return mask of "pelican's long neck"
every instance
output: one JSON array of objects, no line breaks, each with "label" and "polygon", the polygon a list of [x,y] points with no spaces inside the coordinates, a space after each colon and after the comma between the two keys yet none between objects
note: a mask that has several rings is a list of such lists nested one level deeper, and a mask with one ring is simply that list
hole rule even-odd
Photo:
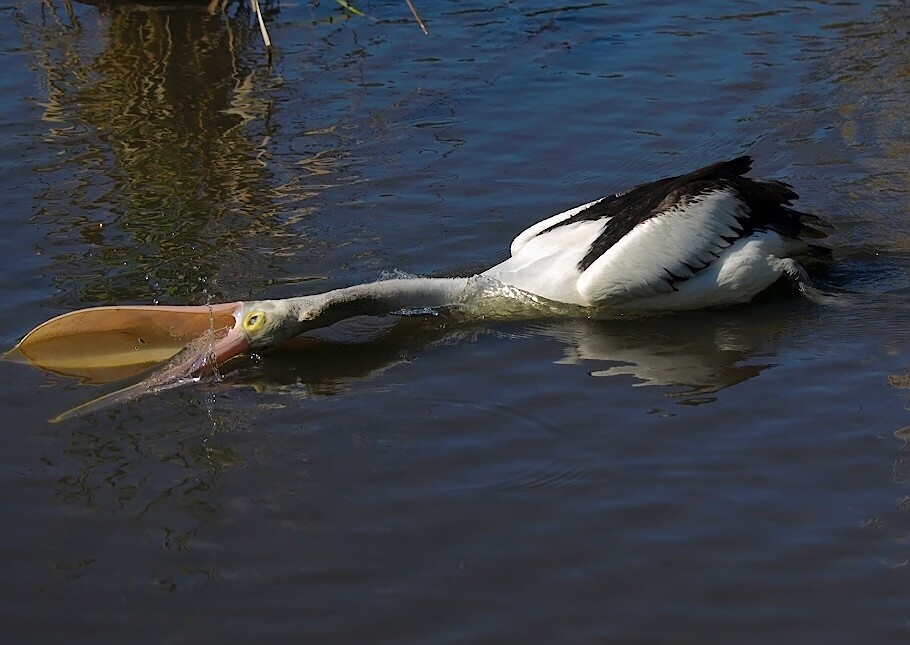
[{"label": "pelican's long neck", "polygon": [[320,294],[293,299],[293,305],[298,314],[298,319],[307,330],[328,326],[353,316],[389,314],[403,309],[420,308],[435,308],[458,303],[470,278],[405,278],[386,280],[343,288]]}]

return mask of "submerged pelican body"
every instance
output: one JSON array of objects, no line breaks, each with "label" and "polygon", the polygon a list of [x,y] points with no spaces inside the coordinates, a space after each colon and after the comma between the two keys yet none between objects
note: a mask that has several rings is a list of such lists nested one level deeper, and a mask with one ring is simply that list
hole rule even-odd
[{"label": "submerged pelican body", "polygon": [[[140,365],[145,368],[188,347],[154,375],[155,388],[213,368],[246,351],[267,349],[304,332],[356,316],[387,314],[408,309],[428,310],[468,303],[478,295],[472,285],[481,280],[507,286],[510,292],[576,307],[620,312],[689,310],[746,303],[784,276],[804,283],[807,274],[797,259],[820,249],[808,241],[825,237],[824,225],[817,217],[791,208],[797,195],[790,186],[779,181],[744,177],[751,167],[751,158],[743,156],[678,176],[664,178],[572,208],[527,228],[512,241],[509,258],[477,276],[457,278],[404,278],[379,281],[296,298],[216,304],[199,307],[102,307],[75,311],[44,323],[28,334],[14,351],[34,364],[56,372],[96,378],[99,367]],[[211,330],[205,343],[198,341],[204,330]]]}]

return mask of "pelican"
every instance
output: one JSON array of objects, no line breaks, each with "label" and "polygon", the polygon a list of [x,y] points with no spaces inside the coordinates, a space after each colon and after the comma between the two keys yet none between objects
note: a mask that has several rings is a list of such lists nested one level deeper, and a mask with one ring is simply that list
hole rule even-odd
[{"label": "pelican", "polygon": [[753,160],[745,155],[677,176],[663,178],[576,207],[543,220],[520,233],[511,244],[509,258],[476,276],[449,278],[404,278],[378,281],[295,298],[226,303],[189,307],[145,306],[99,307],[70,312],[44,323],[25,336],[12,352],[42,368],[96,382],[132,374],[172,358],[170,364],[139,385],[147,389],[211,370],[240,354],[268,349],[302,333],[356,316],[388,314],[405,310],[432,310],[464,303],[471,298],[471,282],[480,279],[507,286],[514,293],[585,309],[622,312],[673,311],[726,306],[748,302],[783,276],[803,284],[809,279],[798,258],[815,254],[820,248],[808,241],[826,237],[820,218],[791,208],[798,196],[790,185],[776,180],[747,178]]}]

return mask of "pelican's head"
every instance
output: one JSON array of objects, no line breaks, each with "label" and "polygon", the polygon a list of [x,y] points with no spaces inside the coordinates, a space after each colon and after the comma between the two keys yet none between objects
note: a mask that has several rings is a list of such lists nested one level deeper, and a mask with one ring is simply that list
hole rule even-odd
[{"label": "pelican's head", "polygon": [[298,311],[291,300],[263,300],[239,303],[233,314],[234,323],[225,336],[216,342],[211,351],[215,365],[219,365],[236,356],[248,351],[261,351],[279,344],[295,336],[303,331],[302,325],[298,317]]},{"label": "pelican's head", "polygon": [[151,365],[160,364],[146,379],[129,387],[113,398],[107,396],[106,401],[121,400],[123,396],[160,389],[188,378],[210,373],[218,366],[247,351],[261,351],[284,341],[308,329],[324,324],[318,297],[306,296],[294,299],[220,303],[196,306],[150,306],[138,305],[93,307],[63,314],[41,324],[26,335],[15,348],[2,357],[11,360],[23,360],[43,369],[97,383],[128,378],[148,370]]},{"label": "pelican's head", "polygon": [[235,314],[235,329],[243,334],[249,342],[249,348],[253,350],[262,350],[278,344],[295,336],[301,331],[301,326],[296,309],[289,300],[265,300],[244,303]]}]

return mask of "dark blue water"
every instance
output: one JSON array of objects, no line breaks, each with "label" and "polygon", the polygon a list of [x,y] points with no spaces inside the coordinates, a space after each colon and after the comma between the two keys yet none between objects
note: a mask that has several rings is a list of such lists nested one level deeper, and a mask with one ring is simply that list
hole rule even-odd
[{"label": "dark blue water", "polygon": [[270,68],[245,3],[210,14],[204,6],[83,5],[51,0],[0,6],[0,200],[0,329],[7,348],[36,324],[58,313],[98,304],[153,302],[181,304],[314,293],[399,271],[429,275],[471,273],[503,260],[513,235],[547,215],[633,184],[747,152],[756,158],[754,175],[787,179],[801,193],[800,207],[830,220],[836,266],[819,280],[825,299],[780,295],[737,309],[632,321],[388,319],[352,323],[285,353],[240,360],[218,380],[214,379],[51,425],[47,419],[109,390],[12,363],[0,363],[5,430],[0,436],[1,546],[0,617],[4,642],[469,642],[904,642],[910,631],[910,394],[910,272],[908,8],[903,2],[655,3],[415,2],[431,32],[424,37],[403,2],[359,2],[367,17],[349,16],[333,2],[268,5],[266,18],[276,51]]}]

